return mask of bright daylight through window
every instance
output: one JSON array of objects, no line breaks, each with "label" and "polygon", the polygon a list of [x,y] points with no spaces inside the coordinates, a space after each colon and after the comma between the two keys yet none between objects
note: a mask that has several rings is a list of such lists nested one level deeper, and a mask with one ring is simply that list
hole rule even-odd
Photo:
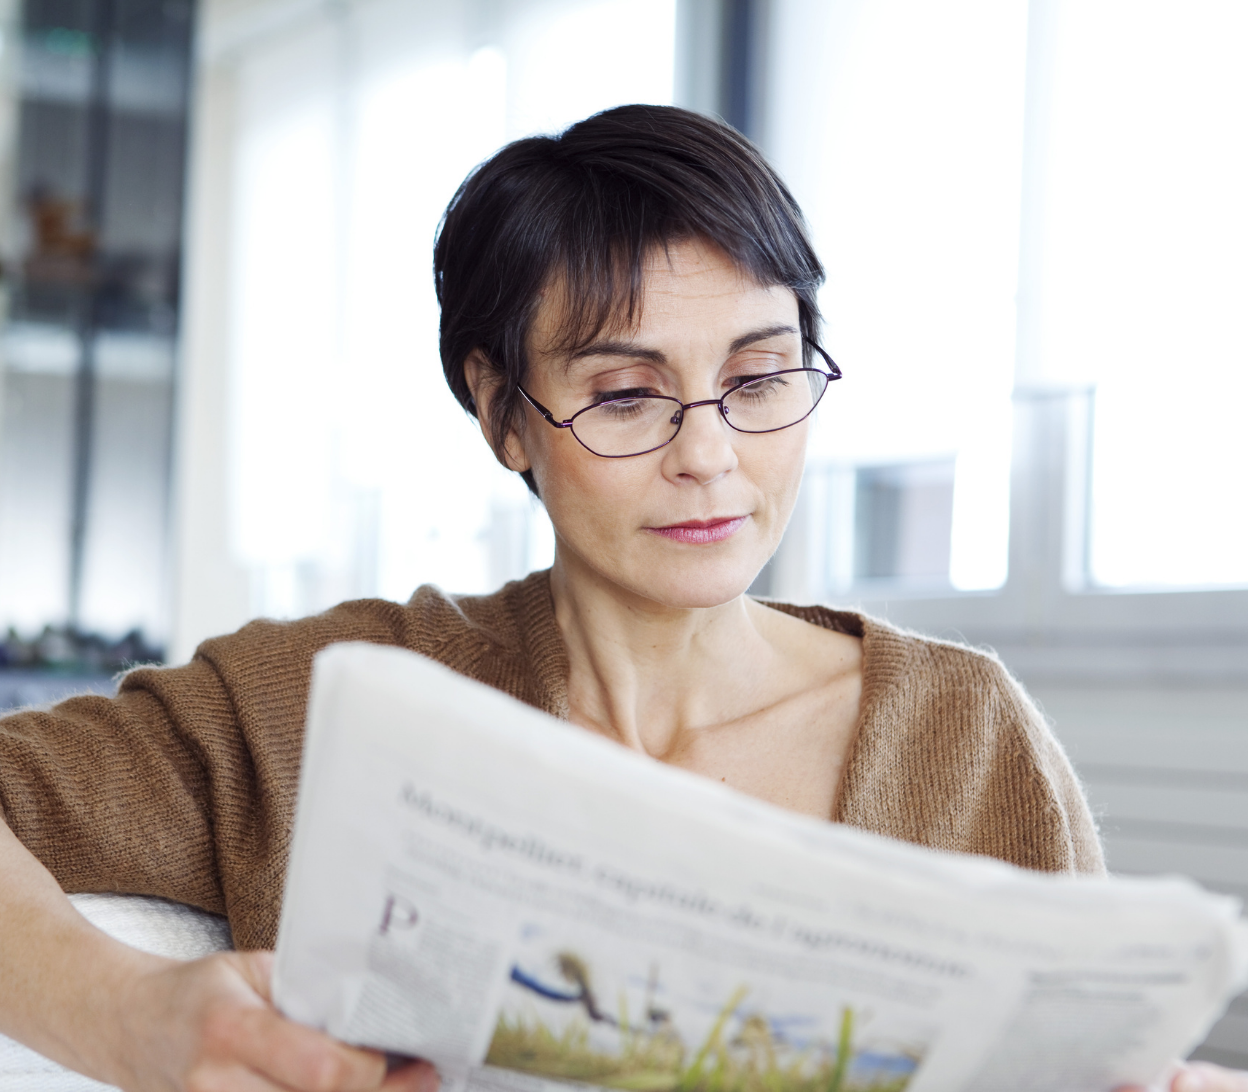
[{"label": "bright daylight through window", "polygon": [[1117,0],[1082,0],[1058,7],[1047,157],[1042,352],[1055,381],[1088,386],[1094,400],[1089,575],[1094,584],[1117,586],[1210,586],[1248,583],[1248,433],[1242,422],[1248,399],[1248,200],[1248,4],[1196,0],[1178,6]]},{"label": "bright daylight through window", "polygon": [[778,4],[769,121],[763,140],[807,211],[830,278],[823,297],[828,346],[847,374],[821,410],[805,497],[805,577],[781,585],[814,596],[937,595],[1002,585],[1008,554],[1011,398],[1081,401],[1087,452],[1077,468],[1083,559],[1071,589],[1212,587],[1248,583],[1248,433],[1239,422],[1248,394],[1248,327],[1241,318],[1248,287],[1248,66],[1248,6],[1216,0],[1171,5],[1112,0],[1028,4],[1025,0],[866,0]]},{"label": "bright daylight through window", "polygon": [[806,210],[829,277],[822,299],[831,354],[845,367],[846,380],[825,399],[814,438],[806,494],[814,539],[809,552],[826,558],[826,568],[805,581],[809,594],[829,597],[872,581],[930,590],[997,588],[1006,578],[1011,392],[1015,351],[1014,292],[1017,279],[1027,11],[1025,0],[956,0],[938,5],[912,0],[872,0],[864,4],[791,5],[777,27],[777,52],[806,49],[819,78],[779,74],[769,144]]}]

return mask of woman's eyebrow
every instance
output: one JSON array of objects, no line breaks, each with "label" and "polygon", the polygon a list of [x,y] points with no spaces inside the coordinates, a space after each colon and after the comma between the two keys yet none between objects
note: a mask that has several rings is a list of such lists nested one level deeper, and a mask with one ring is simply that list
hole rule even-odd
[{"label": "woman's eyebrow", "polygon": [[629,342],[607,340],[609,341],[596,341],[573,352],[569,358],[569,363],[590,357],[605,356],[618,356],[644,360],[656,363],[666,363],[667,356],[659,350],[646,348]]},{"label": "woman's eyebrow", "polygon": [[[662,364],[667,362],[667,356],[659,350],[647,348],[627,341],[606,340],[596,341],[573,352],[568,359],[568,366],[582,359],[601,356],[616,356]],[[738,337],[730,343],[728,356],[758,342],[779,336],[799,334],[799,329],[789,324],[782,324],[751,331]]]},{"label": "woman's eyebrow", "polygon": [[799,334],[799,329],[787,323],[775,326],[764,328],[742,335],[734,340],[729,347],[729,356],[757,342],[784,335],[794,335]]}]

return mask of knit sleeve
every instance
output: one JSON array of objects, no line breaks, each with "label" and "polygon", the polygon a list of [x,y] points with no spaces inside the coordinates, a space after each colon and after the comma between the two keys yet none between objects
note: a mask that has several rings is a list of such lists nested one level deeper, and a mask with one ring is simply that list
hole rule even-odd
[{"label": "knit sleeve", "polygon": [[407,644],[405,607],[364,600],[294,623],[253,622],[233,635],[204,642],[188,666],[136,669],[123,678],[116,698],[77,697],[44,711],[26,711],[0,719],[0,807],[9,826],[69,892],[121,892],[165,897],[229,915],[238,947],[268,946],[274,941],[297,786],[312,656],[331,642],[355,640]]},{"label": "knit sleeve", "polygon": [[[47,711],[26,711],[0,719],[0,805],[9,826],[69,893],[110,891],[164,896],[224,914],[226,907],[213,847],[209,801],[211,792],[208,757],[193,743],[197,730],[229,738],[228,694],[210,664],[197,658],[191,665],[170,671],[137,670],[124,680],[118,698],[80,697],[67,700]],[[181,723],[162,696],[198,709],[190,724]]]}]

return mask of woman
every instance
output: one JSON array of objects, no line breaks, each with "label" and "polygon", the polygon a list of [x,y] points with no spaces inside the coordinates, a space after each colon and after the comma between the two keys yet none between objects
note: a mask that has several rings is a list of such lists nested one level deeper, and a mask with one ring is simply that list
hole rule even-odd
[{"label": "woman", "polygon": [[[0,844],[3,873],[0,1029],[81,1071],[131,1089],[433,1089],[437,1076],[420,1063],[385,1076],[382,1060],[282,1020],[267,1003],[267,975],[286,860],[311,655],[334,640],[367,640],[408,646],[621,744],[795,810],[937,847],[986,854],[1047,871],[1104,871],[1094,825],[1066,758],[1032,705],[994,659],[956,646],[924,640],[848,612],[760,604],[743,594],[778,545],[800,485],[809,415],[839,371],[817,344],[820,270],[791,197],[750,145],[726,127],[674,108],[626,107],[587,120],[557,139],[535,138],[508,146],[467,180],[449,207],[434,253],[446,378],[499,457],[543,499],[557,533],[555,565],[488,597],[456,598],[422,587],[406,606],[367,600],[291,624],[258,623],[203,645],[189,666],[131,672],[116,699],[83,698],[6,719],[0,728],[0,799],[11,831]],[[66,903],[61,889],[154,893],[228,914],[240,953],[179,965],[128,950],[91,929]]]}]

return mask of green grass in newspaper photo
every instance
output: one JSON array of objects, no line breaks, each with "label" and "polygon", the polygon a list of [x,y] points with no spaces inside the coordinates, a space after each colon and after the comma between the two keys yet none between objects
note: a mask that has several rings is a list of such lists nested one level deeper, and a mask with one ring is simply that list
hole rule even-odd
[{"label": "green grass in newspaper photo", "polygon": [[[860,1014],[849,1006],[841,1006],[834,1038],[798,1041],[776,1029],[766,1015],[748,1007],[749,986],[741,985],[726,998],[699,1042],[686,1043],[678,1029],[680,1015],[663,1010],[654,1000],[659,968],[653,966],[641,1013],[630,1014],[626,995],[622,991],[614,1012],[604,1012],[594,991],[587,963],[573,952],[561,951],[556,956],[557,986],[515,969],[511,982],[535,996],[534,1002],[503,1005],[485,1063],[559,1080],[581,1082],[629,1092],[904,1092],[923,1057],[923,1045],[884,1048],[860,1041]],[[566,1020],[541,1014],[553,1003],[571,1010]]]}]

